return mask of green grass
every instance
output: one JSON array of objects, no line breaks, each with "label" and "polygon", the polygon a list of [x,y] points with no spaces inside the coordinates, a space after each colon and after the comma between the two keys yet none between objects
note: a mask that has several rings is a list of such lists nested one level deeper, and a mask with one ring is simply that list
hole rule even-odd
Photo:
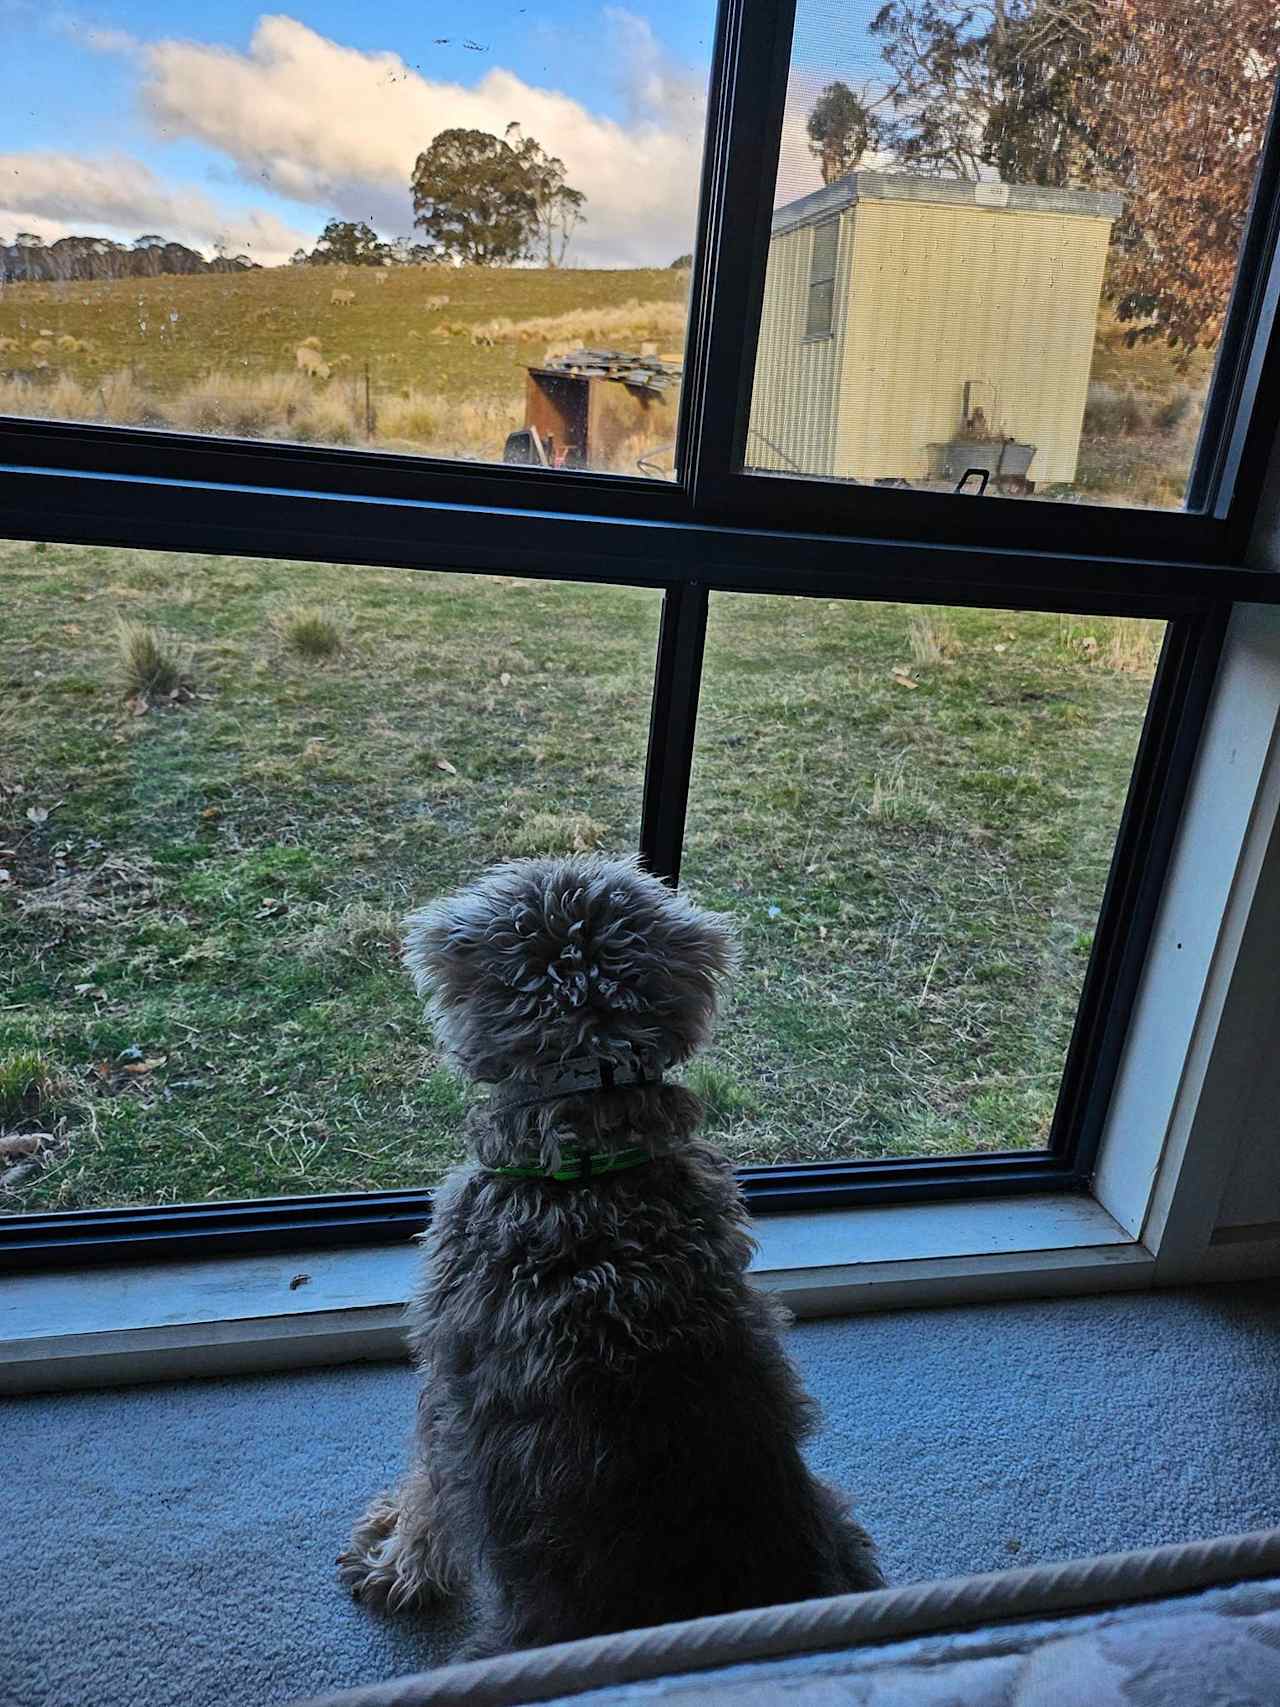
[{"label": "green grass", "polygon": [[[522,411],[526,364],[544,358],[549,339],[501,325],[596,310],[606,314],[637,302],[641,310],[604,343],[657,339],[665,350],[681,345],[669,328],[651,322],[653,313],[685,302],[689,274],[668,269],[617,270],[464,268],[343,269],[282,267],[243,274],[17,285],[0,292],[0,341],[0,391],[0,410],[171,425],[193,431],[358,444],[371,434],[387,445],[500,458],[505,432]],[[301,373],[296,354],[304,344],[326,365],[323,379]],[[350,306],[331,303],[334,288],[354,292]]]},{"label": "green grass", "polygon": [[[283,267],[242,274],[8,286],[0,295],[0,412],[160,426],[207,434],[272,438],[491,460],[501,457],[506,433],[523,421],[526,366],[576,343],[679,352],[688,273],[670,269],[627,270],[463,268],[340,269]],[[1040,497],[1176,508],[1182,501],[1213,357],[1207,350],[1184,356],[1158,341],[1135,344],[1104,303],[1100,309],[1077,477],[1069,486],[1041,488]],[[674,439],[673,411],[661,407],[633,421],[603,462],[634,474],[638,458]],[[550,331],[544,322],[577,315],[576,330]],[[324,370],[310,375],[297,365],[300,351]],[[355,293],[350,306],[331,302],[334,288]]]},{"label": "green grass", "polygon": [[[6,1100],[0,1130],[48,1132],[39,1170],[0,1198],[0,1209],[179,1201],[424,1184],[457,1154],[466,1091],[441,1064],[398,958],[402,915],[518,849],[636,845],[660,596],[639,590],[6,543],[0,546],[0,706],[0,1064],[39,1054],[50,1090],[37,1108]],[[693,1071],[720,1142],[742,1161],[988,1150],[1043,1142],[1148,687],[1155,625],[718,595],[713,599],[684,875],[695,897],[734,914],[746,951],[715,1048]],[[119,616],[160,629],[190,656],[192,696],[143,710],[122,697],[112,627]],[[296,603],[342,612],[342,650],[318,662],[292,650],[275,618]]]}]

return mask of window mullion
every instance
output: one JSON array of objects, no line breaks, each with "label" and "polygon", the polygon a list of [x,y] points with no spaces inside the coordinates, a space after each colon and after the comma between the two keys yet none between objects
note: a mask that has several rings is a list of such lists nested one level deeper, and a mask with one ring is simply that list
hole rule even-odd
[{"label": "window mullion", "polygon": [[725,0],[720,18],[706,154],[705,183],[687,351],[682,424],[683,468],[697,511],[740,465],[750,393],[788,75],[795,0]]},{"label": "window mullion", "polygon": [[656,663],[642,818],[641,853],[646,867],[674,886],[678,882],[690,781],[708,607],[707,587],[692,581],[666,588]]}]

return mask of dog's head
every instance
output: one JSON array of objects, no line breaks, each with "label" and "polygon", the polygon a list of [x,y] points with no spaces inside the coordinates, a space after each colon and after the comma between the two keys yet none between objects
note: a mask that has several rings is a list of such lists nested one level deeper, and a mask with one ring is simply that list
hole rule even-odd
[{"label": "dog's head", "polygon": [[696,907],[640,868],[637,860],[586,855],[519,860],[493,868],[467,889],[408,917],[405,958],[420,993],[427,996],[440,1045],[460,1068],[475,1080],[535,1079],[567,1063],[607,1061],[652,1072],[687,1059],[710,1036],[720,978],[733,968],[737,948],[727,919]]}]

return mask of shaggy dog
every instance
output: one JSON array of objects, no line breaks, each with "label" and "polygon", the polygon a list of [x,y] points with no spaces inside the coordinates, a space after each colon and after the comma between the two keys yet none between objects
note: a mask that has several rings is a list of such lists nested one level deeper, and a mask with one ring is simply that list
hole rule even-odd
[{"label": "shaggy dog", "polygon": [[873,1544],[833,1491],[810,1474],[799,1449],[816,1415],[778,1341],[785,1314],[745,1279],[752,1248],[744,1202],[725,1158],[697,1134],[703,1106],[687,1088],[661,1079],[709,1038],[720,979],[734,965],[734,942],[725,919],[698,909],[631,861],[592,856],[515,861],[409,918],[406,957],[446,1055],[466,1076],[494,1087],[469,1124],[471,1160],[451,1174],[437,1195],[409,1329],[423,1379],[412,1464],[401,1486],[376,1497],[340,1558],[341,1578],[361,1601],[391,1609],[420,1609],[466,1588],[479,1614],[468,1658],[744,1608],[880,1587]]}]

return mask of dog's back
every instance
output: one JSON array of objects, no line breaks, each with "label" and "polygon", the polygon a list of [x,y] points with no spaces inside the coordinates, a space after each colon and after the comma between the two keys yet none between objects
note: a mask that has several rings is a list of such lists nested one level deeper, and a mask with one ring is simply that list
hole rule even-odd
[{"label": "dog's back", "polygon": [[[719,1153],[695,1141],[681,1154],[660,1158],[640,1171],[581,1185],[468,1177],[442,1203],[433,1239],[437,1276],[456,1282],[447,1300],[435,1286],[421,1349],[433,1392],[435,1466],[456,1490],[451,1504],[473,1540],[472,1567],[485,1602],[486,1626],[478,1648],[491,1651],[876,1586],[881,1581],[869,1539],[804,1465],[799,1446],[812,1423],[812,1409],[778,1343],[776,1311],[744,1278],[750,1247],[737,1187]],[[450,1247],[465,1243],[469,1261],[455,1267]]]}]

